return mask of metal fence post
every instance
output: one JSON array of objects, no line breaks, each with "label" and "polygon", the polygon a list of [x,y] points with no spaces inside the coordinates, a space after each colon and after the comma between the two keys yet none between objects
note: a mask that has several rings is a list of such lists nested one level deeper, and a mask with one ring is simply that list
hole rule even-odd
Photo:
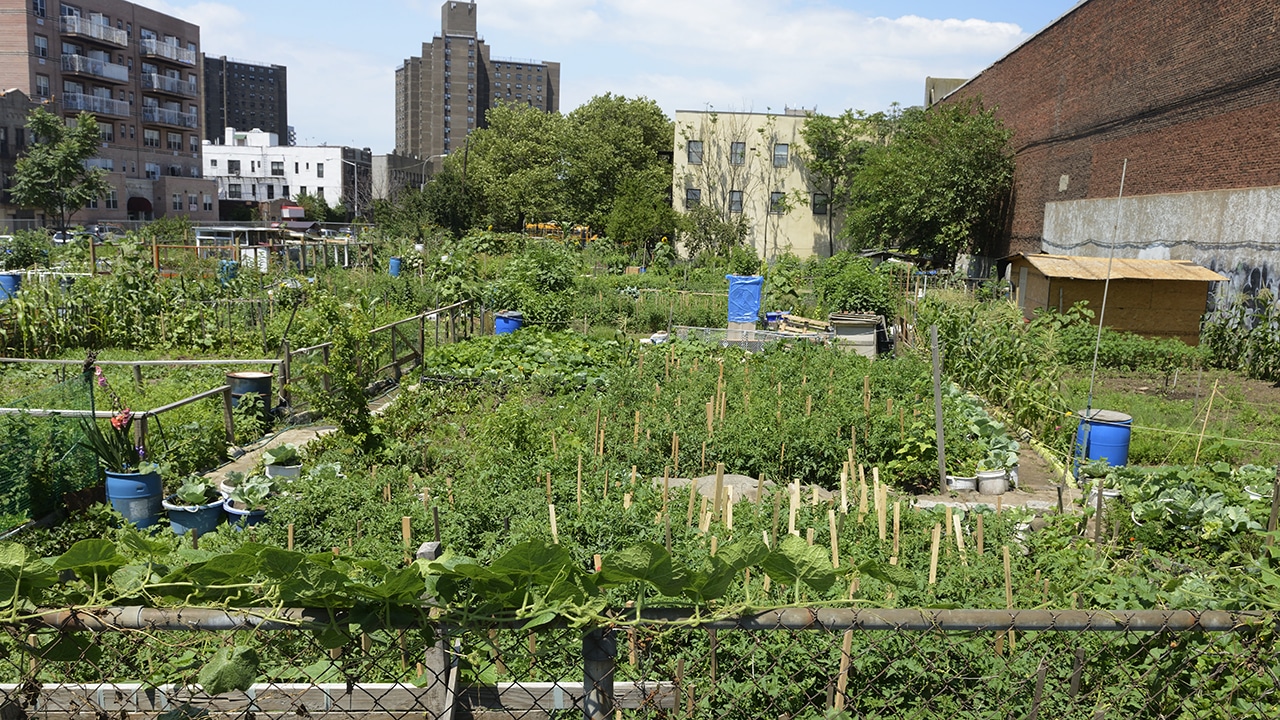
[{"label": "metal fence post", "polygon": [[[223,416],[227,442],[230,446],[235,444],[234,421],[233,409],[232,408],[233,400],[231,386],[224,386],[222,391],[223,405]],[[269,399],[264,399],[264,401],[269,401]]]},{"label": "metal fence post", "polygon": [[617,650],[615,633],[614,629],[594,628],[583,635],[584,682],[583,689],[583,716],[585,720],[607,720],[613,715],[614,701],[614,677],[616,665],[615,661]]},{"label": "metal fence post", "polygon": [[291,353],[289,341],[286,339],[282,341],[282,373],[280,393],[280,398],[286,407],[291,406],[290,399],[290,392],[288,387],[291,381]]}]

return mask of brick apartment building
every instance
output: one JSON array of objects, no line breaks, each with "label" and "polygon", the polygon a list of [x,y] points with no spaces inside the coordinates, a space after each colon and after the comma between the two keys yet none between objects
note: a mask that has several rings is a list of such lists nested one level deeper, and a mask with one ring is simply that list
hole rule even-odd
[{"label": "brick apartment building", "polygon": [[421,56],[409,57],[396,71],[396,155],[420,159],[428,163],[463,147],[467,134],[484,125],[486,111],[500,102],[525,104],[549,112],[559,112],[560,63],[517,59],[491,58],[490,49],[477,32],[477,3],[448,1],[442,5],[442,30],[431,42],[423,43]]},{"label": "brick apartment building", "polygon": [[[201,143],[202,137],[199,26],[123,0],[0,0],[0,88],[16,89],[68,118],[85,111],[97,117],[102,133],[102,151],[91,163],[107,170],[111,193],[72,217],[79,225],[99,221],[143,220],[170,215],[184,215],[196,220],[217,219],[216,184],[202,178]],[[22,214],[17,208],[4,208],[9,218]]]},{"label": "brick apartment building", "polygon": [[[1205,3],[1186,0],[1155,4],[1146,0],[1085,0],[954,92],[946,101],[979,96],[1012,130],[1016,161],[1013,211],[1006,228],[1007,249],[1012,252],[1047,252],[1071,255],[1105,255],[1114,244],[1118,257],[1191,260],[1225,274],[1234,290],[1251,292],[1267,285],[1277,291],[1280,242],[1280,4],[1266,0]],[[1116,203],[1125,159],[1128,163],[1122,202]]]},{"label": "brick apartment building", "polygon": [[225,141],[225,128],[258,129],[275,134],[283,145],[295,145],[295,139],[288,123],[287,85],[287,70],[286,66],[252,63],[245,61],[205,55],[203,61],[205,112],[205,139],[217,144]]}]

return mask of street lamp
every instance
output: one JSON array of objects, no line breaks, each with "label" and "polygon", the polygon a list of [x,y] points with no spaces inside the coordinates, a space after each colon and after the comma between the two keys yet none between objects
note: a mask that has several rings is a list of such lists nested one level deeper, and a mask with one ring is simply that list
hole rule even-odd
[{"label": "street lamp", "polygon": [[426,158],[421,162],[421,166],[423,169],[423,179],[420,185],[420,191],[424,190],[428,180],[427,169],[430,164],[433,160],[446,158],[449,154],[448,152],[436,155],[432,155]]}]

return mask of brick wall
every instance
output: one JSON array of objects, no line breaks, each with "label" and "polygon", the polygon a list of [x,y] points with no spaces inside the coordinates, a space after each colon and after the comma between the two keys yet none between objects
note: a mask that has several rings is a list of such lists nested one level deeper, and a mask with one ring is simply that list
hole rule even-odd
[{"label": "brick wall", "polygon": [[979,97],[1012,129],[1017,162],[1014,184],[1014,211],[1005,234],[1009,252],[1040,250],[1045,202],[1116,196],[1124,159],[1128,159],[1125,195],[1135,195],[1280,185],[1280,3],[1268,0],[1088,0],[980,74],[948,99]]}]

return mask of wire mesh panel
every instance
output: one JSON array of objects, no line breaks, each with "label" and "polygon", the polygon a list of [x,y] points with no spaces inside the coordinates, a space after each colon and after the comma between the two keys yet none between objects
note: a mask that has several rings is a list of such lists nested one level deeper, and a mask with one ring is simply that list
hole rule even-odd
[{"label": "wire mesh panel", "polygon": [[[100,479],[96,457],[80,443],[84,436],[80,419],[18,413],[0,415],[0,515],[10,520],[6,527],[19,518],[38,518],[60,506],[63,495],[96,485]],[[92,383],[78,375],[32,395],[3,403],[6,407],[25,409],[90,410],[92,406]]]},{"label": "wire mesh panel", "polygon": [[1099,612],[862,610],[827,613],[794,607],[771,615],[708,622],[687,614],[673,622],[646,622],[585,630],[561,625],[524,629],[508,624],[451,628],[410,622],[384,623],[372,611],[329,624],[326,611],[287,611],[284,621],[232,623],[224,612],[198,609],[159,611],[121,608],[75,630],[10,623],[0,641],[0,710],[7,717],[81,717],[174,716],[348,718],[460,717],[493,718],[992,718],[1276,718],[1280,713],[1274,617],[1258,615]]}]

